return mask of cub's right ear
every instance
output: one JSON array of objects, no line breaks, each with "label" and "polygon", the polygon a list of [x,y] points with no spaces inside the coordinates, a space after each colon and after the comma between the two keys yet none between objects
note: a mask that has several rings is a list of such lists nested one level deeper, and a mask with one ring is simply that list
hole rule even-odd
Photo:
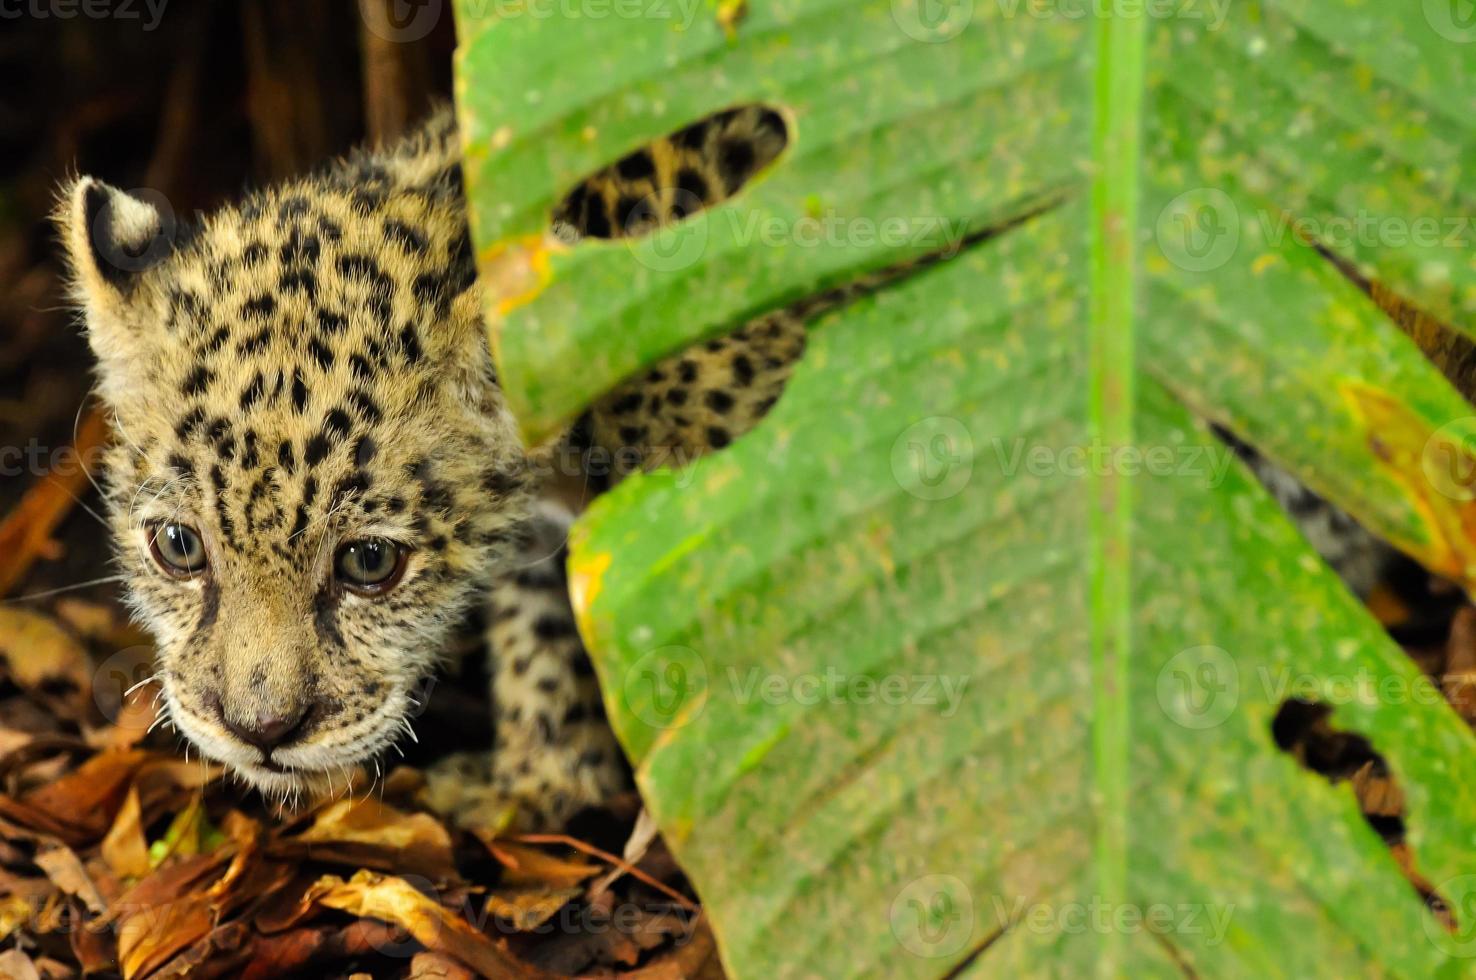
[{"label": "cub's right ear", "polygon": [[128,298],[145,272],[173,253],[176,228],[173,213],[163,195],[150,191],[126,193],[85,175],[65,187],[55,215],[78,286],[89,300],[114,301],[110,293]]},{"label": "cub's right ear", "polygon": [[54,216],[70,263],[72,295],[85,311],[89,341],[102,366],[105,383],[129,372],[148,345],[148,331],[159,328],[152,291],[147,288],[148,272],[174,252],[177,230],[174,215],[163,195],[150,191],[129,194],[84,175],[64,187]]}]

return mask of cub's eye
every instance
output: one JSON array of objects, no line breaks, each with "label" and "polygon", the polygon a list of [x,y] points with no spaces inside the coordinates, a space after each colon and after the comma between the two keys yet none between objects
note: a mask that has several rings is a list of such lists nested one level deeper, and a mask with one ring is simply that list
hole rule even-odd
[{"label": "cub's eye", "polygon": [[370,538],[348,542],[341,547],[335,557],[335,573],[339,581],[351,591],[361,595],[372,596],[380,595],[390,590],[403,576],[407,558],[406,549],[395,543],[384,539]]},{"label": "cub's eye", "polygon": [[182,524],[170,522],[150,525],[148,529],[150,554],[164,571],[177,578],[188,578],[199,574],[206,568],[206,556],[202,540],[194,529]]}]

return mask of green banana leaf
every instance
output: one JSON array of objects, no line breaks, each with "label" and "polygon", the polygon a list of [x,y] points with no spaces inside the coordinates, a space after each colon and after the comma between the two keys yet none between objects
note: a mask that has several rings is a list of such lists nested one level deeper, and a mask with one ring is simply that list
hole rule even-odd
[{"label": "green banana leaf", "polygon": [[[716,5],[684,0],[508,6],[458,0],[458,95],[473,223],[501,375],[529,441],[548,440],[603,392],[660,358],[798,298],[934,251],[951,257],[810,323],[811,346],[775,410],[755,431],[686,469],[628,479],[576,524],[571,569],[575,603],[613,721],[653,815],[702,896],[732,976],[1180,975],[1462,975],[1476,962],[1476,762],[1471,733],[1207,427],[1220,422],[1436,571],[1476,585],[1473,410],[1332,259],[1461,331],[1476,332],[1476,21],[1461,0],[1087,3],[996,0],[784,0]],[[714,110],[755,101],[781,107],[792,124],[789,148],[735,199],[646,238],[565,246],[547,233],[550,209],[584,175]],[[1269,727],[1291,696],[1328,703],[1333,725],[1370,738],[1405,792],[1410,853],[1458,919],[1454,932],[1436,922],[1342,786],[1330,786],[1276,747]]]}]

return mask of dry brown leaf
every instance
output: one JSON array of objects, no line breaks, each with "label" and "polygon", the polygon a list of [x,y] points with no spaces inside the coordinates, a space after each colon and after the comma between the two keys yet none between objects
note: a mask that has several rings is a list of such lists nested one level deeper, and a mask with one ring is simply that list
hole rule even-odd
[{"label": "dry brown leaf", "polygon": [[335,876],[324,876],[310,891],[311,899],[319,905],[362,917],[370,917],[400,924],[426,948],[448,954],[488,977],[547,978],[551,975],[518,959],[460,918],[414,888],[405,880],[361,870],[346,882]]},{"label": "dry brown leaf", "polygon": [[[16,814],[28,812],[43,814],[49,822],[63,829],[57,834],[70,844],[90,843],[102,837],[111,826],[122,803],[130,781],[140,766],[149,760],[151,753],[140,749],[121,752],[103,752],[89,759],[74,771],[56,781],[37,788],[16,801],[22,808]],[[19,815],[4,814],[28,825]]]},{"label": "dry brown leaf", "polygon": [[346,926],[321,928],[300,928],[257,940],[252,948],[249,962],[240,974],[240,980],[274,980],[285,975],[310,975],[309,967],[317,965],[320,969],[310,972],[326,976],[328,965],[374,953],[403,954],[409,936],[403,928],[390,923],[361,919]]},{"label": "dry brown leaf", "polygon": [[402,812],[371,797],[336,801],[318,812],[309,827],[295,836],[278,842],[272,853],[297,853],[315,860],[417,875],[439,881],[448,881],[457,877],[451,839],[444,826],[428,814]]},{"label": "dry brown leaf", "polygon": [[91,687],[92,667],[84,647],[71,633],[49,617],[28,608],[0,605],[0,669],[20,688],[37,700],[50,706],[60,715],[72,721],[80,721],[86,717]]},{"label": "dry brown leaf", "polygon": [[111,827],[101,843],[101,855],[116,874],[125,878],[140,878],[150,871],[148,847],[141,822],[142,811],[136,786],[130,789]]},{"label": "dry brown leaf", "polygon": [[412,959],[409,971],[406,976],[406,980],[475,980],[476,974],[455,960],[442,954],[433,952],[417,953]]},{"label": "dry brown leaf", "polygon": [[571,887],[598,873],[602,867],[581,860],[563,858],[534,847],[498,838],[486,833],[474,831],[491,853],[504,867],[502,883],[512,886],[538,885],[556,888]]},{"label": "dry brown leaf", "polygon": [[614,967],[633,968],[645,953],[666,946],[674,948],[688,943],[695,934],[700,913],[694,913],[674,903],[662,902],[654,904],[618,903],[613,894],[607,893],[600,901],[582,910],[579,922],[564,930],[568,935],[564,940],[541,951],[543,964],[554,971],[567,974],[601,971]]},{"label": "dry brown leaf", "polygon": [[222,925],[210,931],[202,940],[191,945],[150,976],[150,980],[172,980],[185,977],[198,978],[204,977],[239,976],[239,968],[250,954],[250,932],[244,923],[234,922]]},{"label": "dry brown leaf", "polygon": [[146,975],[160,968],[181,951],[205,938],[211,932],[213,924],[206,903],[197,896],[189,895],[177,900],[158,905],[142,906],[130,909],[119,919],[117,931],[118,959],[124,980]]},{"label": "dry brown leaf", "polygon": [[611,854],[589,843],[566,834],[522,834],[508,840],[531,844],[562,844],[620,868],[626,873],[672,899],[678,904],[695,913],[698,909],[697,904],[664,882],[620,857]]},{"label": "dry brown leaf", "polygon": [[[109,907],[117,922],[117,944],[119,965],[124,978],[145,976],[164,966],[185,949],[214,935],[222,886],[235,866],[235,861],[220,874],[229,857],[240,857],[240,843],[233,838],[233,843],[208,854],[185,857],[144,878]],[[223,943],[231,937],[222,933],[218,938]]]},{"label": "dry brown leaf", "polygon": [[518,890],[500,890],[488,895],[485,907],[486,913],[516,932],[531,932],[549,920],[573,899],[581,894],[582,889],[576,886],[563,888],[532,887]]},{"label": "dry brown leaf", "polygon": [[622,980],[715,980],[724,976],[713,935],[704,915],[695,923],[690,938],[644,967],[621,974]]},{"label": "dry brown leaf", "polygon": [[94,915],[103,915],[107,910],[107,902],[78,856],[71,848],[58,844],[38,852],[34,859],[35,863],[63,893],[80,899]]},{"label": "dry brown leaf", "polygon": [[33,733],[24,730],[5,727],[0,727],[0,756],[6,755],[30,743],[34,737]]},{"label": "dry brown leaf", "polygon": [[29,923],[39,903],[20,895],[8,895],[0,899],[0,940],[4,940],[19,928]]},{"label": "dry brown leaf", "polygon": [[34,961],[26,954],[18,950],[13,949],[0,953],[0,978],[7,980],[41,980],[41,975]]},{"label": "dry brown leaf", "polygon": [[138,882],[110,905],[110,914],[120,919],[139,910],[165,905],[182,896],[203,891],[218,879],[218,873],[228,860],[227,849],[223,848],[213,853],[183,859],[164,867]]},{"label": "dry brown leaf", "polygon": [[117,973],[116,944],[113,937],[111,923],[104,919],[85,921],[79,910],[74,910],[74,928],[69,930],[68,937],[72,953],[84,974],[107,973]]}]

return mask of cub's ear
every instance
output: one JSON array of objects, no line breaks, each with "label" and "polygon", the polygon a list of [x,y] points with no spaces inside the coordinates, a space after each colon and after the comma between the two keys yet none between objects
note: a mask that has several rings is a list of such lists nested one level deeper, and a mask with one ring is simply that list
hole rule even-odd
[{"label": "cub's ear", "polygon": [[106,388],[109,375],[126,374],[147,348],[151,332],[161,329],[155,307],[158,298],[148,287],[149,271],[174,252],[177,228],[173,213],[163,195],[151,191],[128,194],[90,177],[81,177],[64,187],[54,215],[70,265],[72,295],[85,313],[89,341],[101,364]]}]

